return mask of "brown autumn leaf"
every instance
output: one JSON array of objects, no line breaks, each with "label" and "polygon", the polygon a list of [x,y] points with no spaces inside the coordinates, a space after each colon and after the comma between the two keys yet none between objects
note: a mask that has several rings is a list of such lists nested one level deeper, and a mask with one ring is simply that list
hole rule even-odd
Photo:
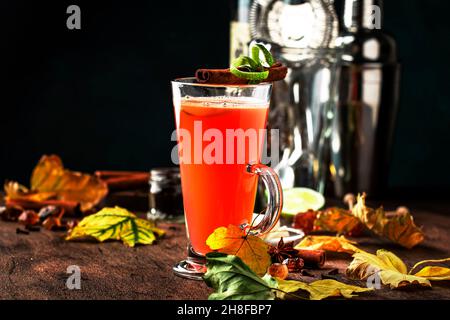
[{"label": "brown autumn leaf", "polygon": [[422,230],[415,225],[412,215],[408,212],[398,213],[391,216],[387,215],[383,208],[374,209],[367,207],[365,202],[366,198],[365,194],[358,196],[356,205],[352,208],[352,214],[360,220],[369,229],[376,234],[386,238],[406,248],[410,249],[422,242],[424,239],[424,234]]},{"label": "brown autumn leaf", "polygon": [[361,221],[356,217],[349,211],[344,209],[338,208],[332,207],[334,208],[329,208],[324,211],[319,212],[316,219],[314,223],[316,231],[317,230],[329,232],[334,232],[339,235],[343,234],[347,234],[356,229],[360,227]]},{"label": "brown autumn leaf", "polygon": [[96,205],[106,196],[108,189],[105,183],[95,176],[78,172],[71,171],[64,168],[61,159],[55,155],[44,155],[34,169],[31,178],[31,190],[11,181],[5,185],[6,200],[19,200],[17,199],[36,201],[41,201],[51,199],[56,199],[66,201],[72,201],[80,203],[81,211],[86,211],[92,208]]},{"label": "brown autumn leaf", "polygon": [[56,192],[42,192],[32,191],[17,182],[13,181],[7,181],[4,185],[4,189],[6,196],[6,201],[11,200],[18,199],[38,202],[48,200],[56,197]]},{"label": "brown autumn leaf", "polygon": [[271,258],[268,252],[269,245],[260,238],[256,236],[249,234],[238,226],[230,225],[227,227],[221,227],[216,229],[208,238],[206,242],[210,249],[225,254],[237,256],[257,274],[261,276],[265,274],[271,263]]},{"label": "brown autumn leaf", "polygon": [[323,250],[333,252],[345,253],[352,254],[359,252],[365,252],[355,246],[356,242],[351,241],[347,239],[343,236],[338,237],[328,236],[306,236],[294,249],[315,250]]}]

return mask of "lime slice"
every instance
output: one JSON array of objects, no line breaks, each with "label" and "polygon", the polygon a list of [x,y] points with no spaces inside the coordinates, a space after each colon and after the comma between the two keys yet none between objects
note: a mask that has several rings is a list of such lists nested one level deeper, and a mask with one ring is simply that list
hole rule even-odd
[{"label": "lime slice", "polygon": [[294,188],[290,189],[283,190],[283,207],[282,214],[287,217],[291,217],[300,213],[305,212],[309,210],[318,210],[323,207],[325,203],[325,199],[323,195],[311,189],[305,188]]},{"label": "lime slice", "polygon": [[274,59],[270,52],[264,45],[260,44],[253,44],[250,50],[252,55],[252,57],[242,55],[233,61],[230,67],[230,72],[235,76],[244,79],[249,80],[250,83],[258,83],[268,78],[269,74],[269,71],[264,69],[263,62],[260,58],[260,52],[262,52],[264,56],[264,63],[270,68],[274,63]]}]

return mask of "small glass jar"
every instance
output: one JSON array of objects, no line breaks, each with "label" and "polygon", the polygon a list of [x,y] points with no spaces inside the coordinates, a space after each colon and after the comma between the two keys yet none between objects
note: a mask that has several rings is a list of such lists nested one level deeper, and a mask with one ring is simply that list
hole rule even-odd
[{"label": "small glass jar", "polygon": [[171,168],[157,168],[150,171],[150,176],[149,183],[150,187],[149,200],[149,210],[147,217],[152,220],[168,220],[183,223],[184,221],[184,212],[181,185],[180,173],[179,168],[173,167]]}]

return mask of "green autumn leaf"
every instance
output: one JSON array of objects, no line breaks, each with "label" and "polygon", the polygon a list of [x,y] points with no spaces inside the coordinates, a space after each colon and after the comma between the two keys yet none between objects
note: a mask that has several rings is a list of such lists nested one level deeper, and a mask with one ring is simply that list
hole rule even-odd
[{"label": "green autumn leaf", "polygon": [[211,300],[272,300],[276,297],[272,289],[277,287],[277,281],[271,277],[267,277],[261,278],[254,272],[237,256],[214,252],[206,254],[208,272],[204,275],[204,280],[208,286],[213,288],[216,292],[211,294],[208,299]]},{"label": "green autumn leaf", "polygon": [[414,284],[426,287],[431,287],[430,281],[426,278],[408,274],[407,272],[407,268],[403,261],[394,254],[385,250],[378,250],[375,255],[365,252],[358,252],[353,255],[354,260],[350,264],[347,269],[347,275],[360,280],[365,280],[372,276],[379,275],[381,282],[385,285],[389,285],[391,289],[403,287]]},{"label": "green autumn leaf", "polygon": [[106,240],[121,240],[125,244],[132,247],[136,244],[152,244],[158,236],[162,236],[164,231],[155,227],[154,223],[147,220],[141,219],[127,210],[119,207],[113,208],[105,208],[95,214],[85,217],[76,227],[71,230],[65,240],[70,240],[87,237],[93,237],[102,242]]},{"label": "green autumn leaf", "polygon": [[285,293],[294,293],[298,291],[303,290],[309,292],[311,300],[320,300],[325,299],[331,297],[339,297],[341,296],[349,299],[358,295],[353,294],[355,293],[360,293],[374,290],[370,288],[364,288],[343,283],[331,279],[323,280],[319,280],[309,284],[298,281],[286,280],[278,279],[278,287],[279,291],[278,296],[284,299]]},{"label": "green autumn leaf", "polygon": [[209,300],[272,300],[276,298],[283,299],[287,296],[295,298],[302,298],[294,293],[300,290],[304,290],[310,293],[310,299],[315,300],[319,300],[331,297],[341,296],[347,298],[355,296],[353,293],[364,292],[373,290],[349,285],[333,280],[320,280],[309,284],[298,281],[288,281],[277,279],[267,275],[261,278],[246,265],[239,257],[216,252],[207,254],[207,266],[208,270],[204,277],[205,282],[216,291],[209,296]]}]

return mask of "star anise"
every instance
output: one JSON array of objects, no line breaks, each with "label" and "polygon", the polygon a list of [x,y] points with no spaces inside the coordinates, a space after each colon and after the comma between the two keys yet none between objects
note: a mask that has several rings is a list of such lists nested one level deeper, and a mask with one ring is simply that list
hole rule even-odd
[{"label": "star anise", "polygon": [[294,249],[294,244],[293,242],[285,243],[284,242],[283,238],[281,238],[277,246],[272,246],[270,247],[268,252],[271,256],[273,264],[274,263],[282,263],[284,260],[293,258],[297,257],[298,253],[298,250]]}]

